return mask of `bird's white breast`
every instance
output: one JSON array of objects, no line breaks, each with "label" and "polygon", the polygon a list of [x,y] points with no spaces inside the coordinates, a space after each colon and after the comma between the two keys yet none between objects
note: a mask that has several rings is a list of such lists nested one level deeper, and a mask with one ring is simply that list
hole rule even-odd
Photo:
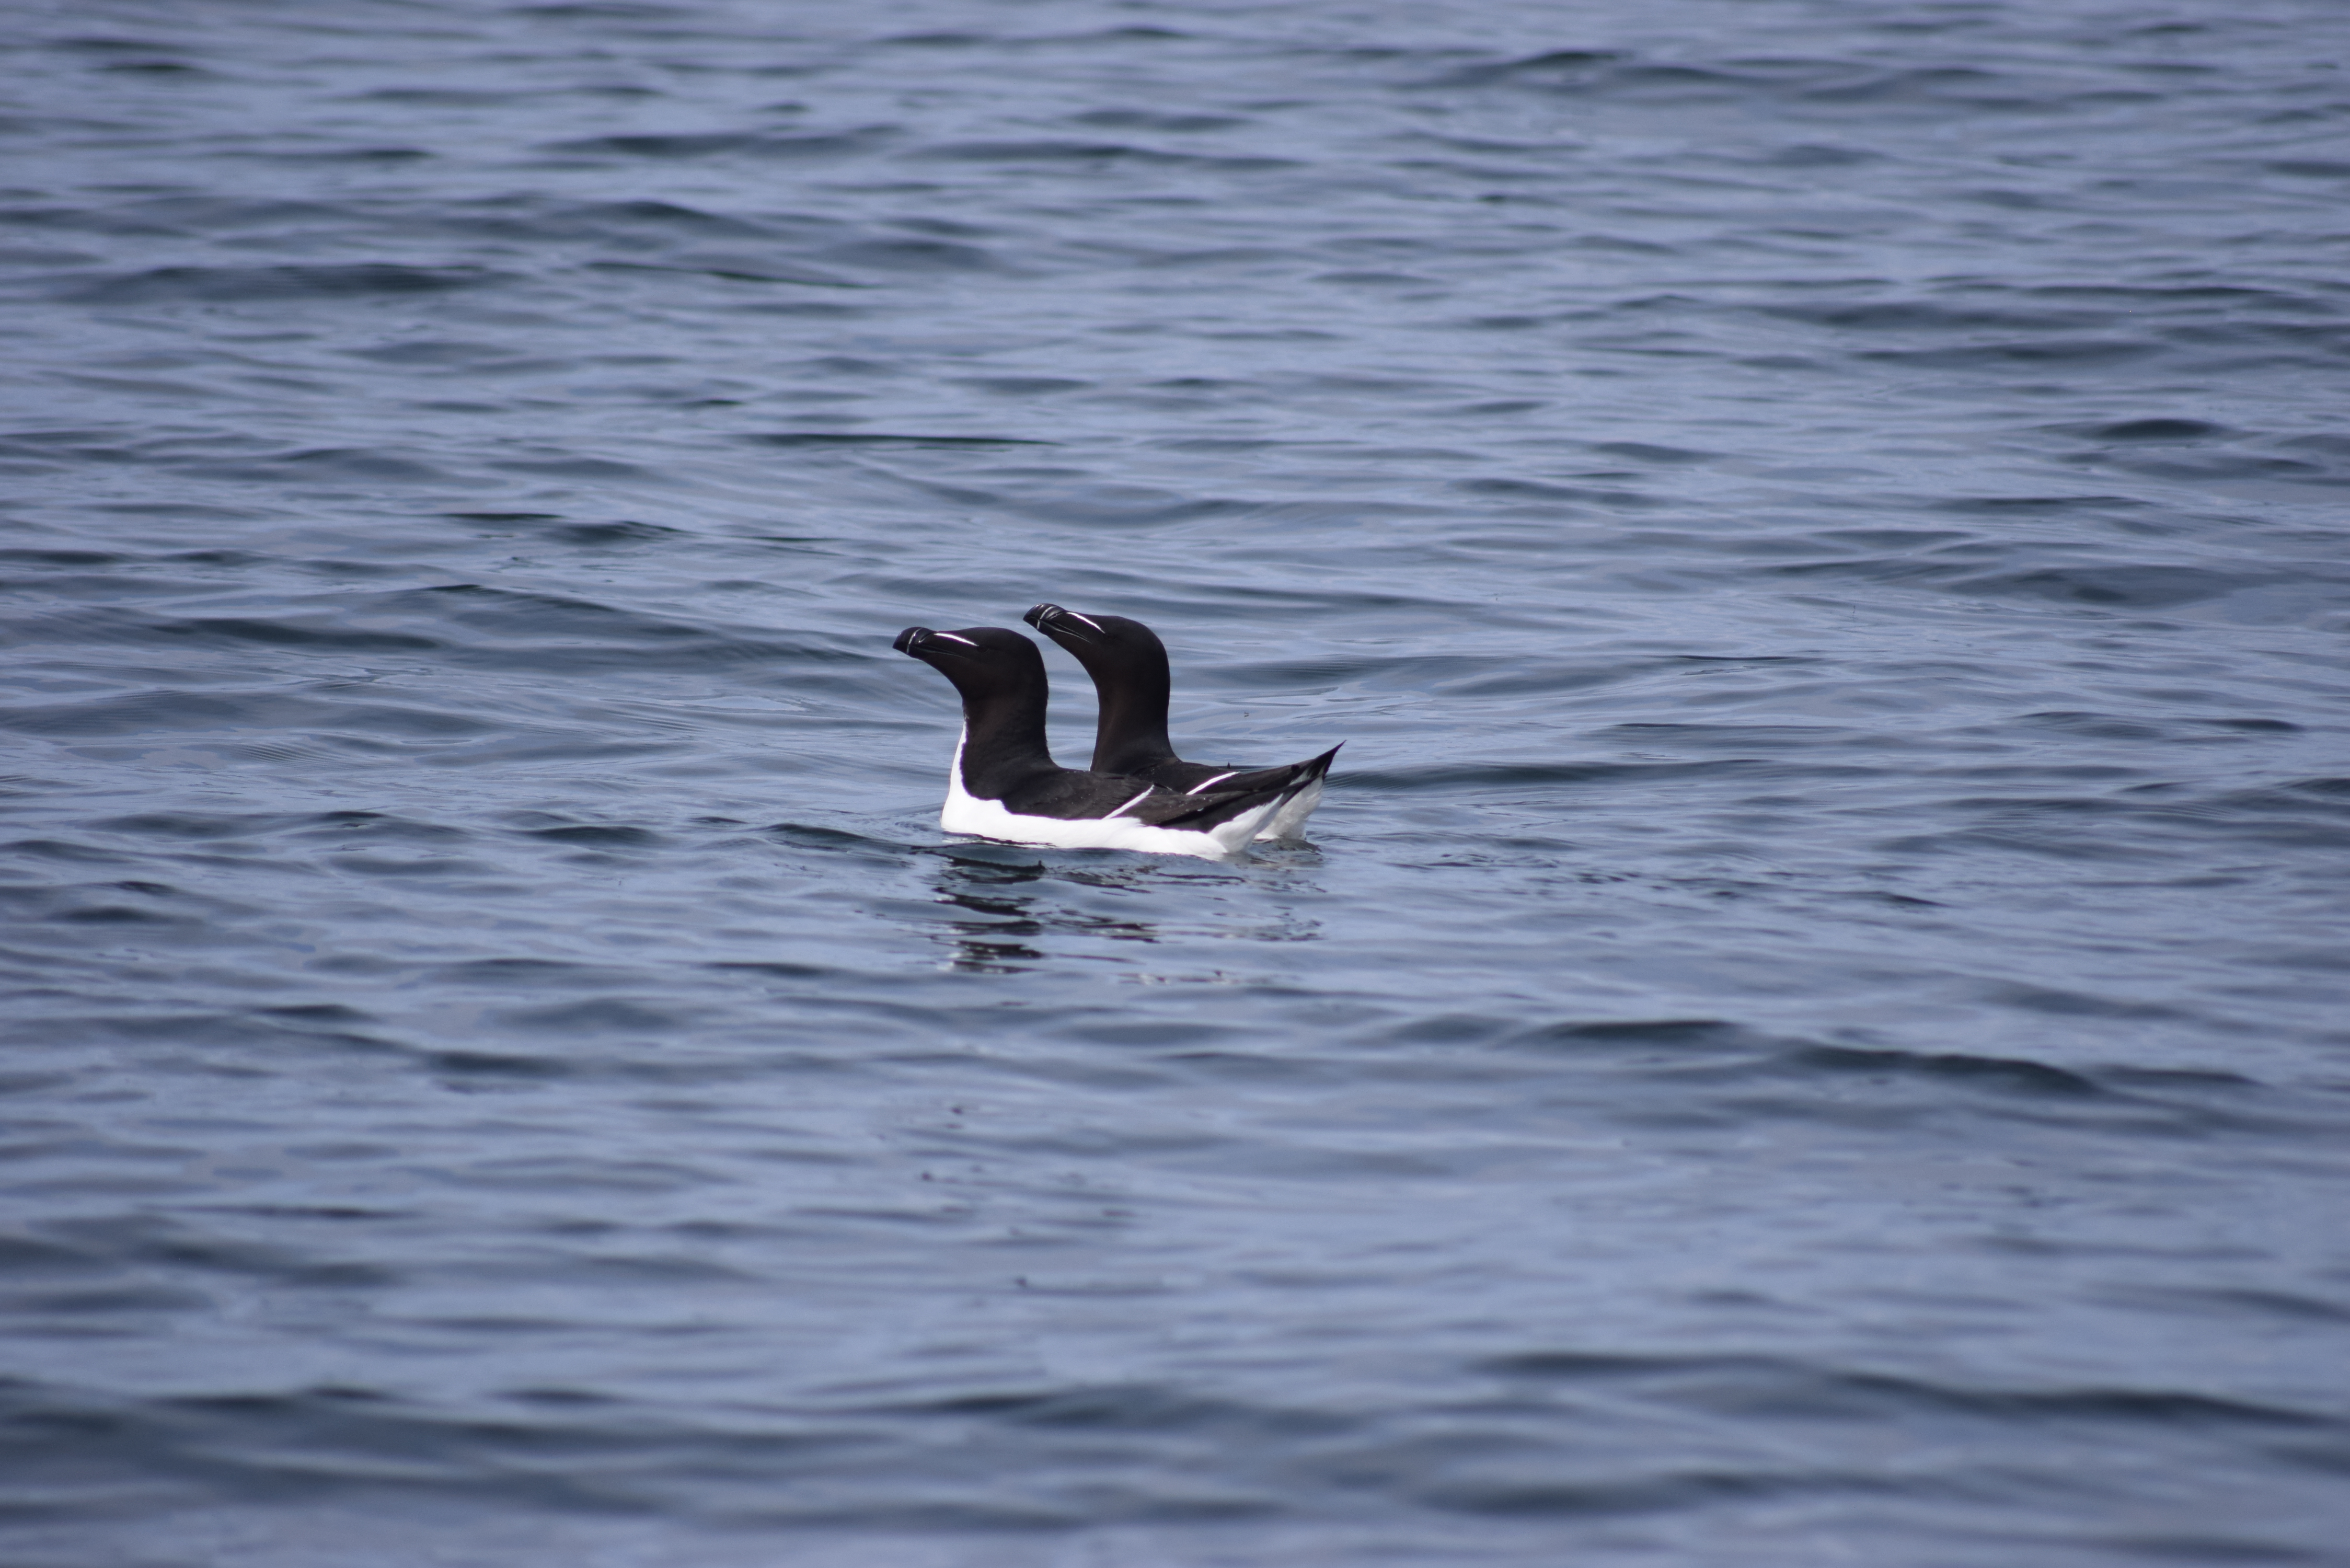
[{"label": "bird's white breast", "polygon": [[1063,848],[1106,848],[1219,857],[1238,852],[1274,815],[1278,801],[1243,814],[1209,831],[1159,827],[1120,817],[1066,819],[1016,815],[1000,803],[973,796],[964,785],[961,765],[968,730],[959,739],[951,769],[948,792],[939,822],[946,832],[1021,844]]}]

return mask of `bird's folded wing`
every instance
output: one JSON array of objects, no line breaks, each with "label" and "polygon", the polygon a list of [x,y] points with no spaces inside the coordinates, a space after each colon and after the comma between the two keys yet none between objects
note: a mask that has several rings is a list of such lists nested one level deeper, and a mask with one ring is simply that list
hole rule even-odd
[{"label": "bird's folded wing", "polygon": [[1006,794],[1001,804],[1014,815],[1063,820],[1115,819],[1157,826],[1203,831],[1294,792],[1302,783],[1284,768],[1279,785],[1252,789],[1218,788],[1194,795],[1158,786],[1144,778],[1068,770],[1026,781]]},{"label": "bird's folded wing", "polygon": [[[1287,775],[1274,786],[1245,789],[1219,788],[1197,794],[1159,789],[1118,815],[1152,826],[1203,831],[1294,794],[1305,781]],[[1291,770],[1271,770],[1285,776]]]}]

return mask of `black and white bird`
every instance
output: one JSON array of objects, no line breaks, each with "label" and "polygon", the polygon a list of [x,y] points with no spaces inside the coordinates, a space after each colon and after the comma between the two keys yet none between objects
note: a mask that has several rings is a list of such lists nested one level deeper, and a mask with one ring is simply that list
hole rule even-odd
[{"label": "black and white bird", "polygon": [[1087,616],[1046,602],[1032,607],[1023,618],[1080,660],[1096,686],[1099,704],[1093,766],[1097,771],[1133,775],[1172,790],[1244,789],[1303,771],[1306,779],[1257,832],[1261,840],[1294,839],[1321,799],[1325,779],[1338,747],[1301,763],[1268,769],[1245,770],[1185,762],[1177,757],[1167,732],[1172,675],[1163,642],[1146,625],[1120,616]]},{"label": "black and white bird", "polygon": [[1121,773],[1062,769],[1050,755],[1045,729],[1049,684],[1040,651],[1024,635],[999,627],[941,631],[916,626],[899,634],[892,646],[939,670],[951,681],[962,699],[963,727],[952,764],[940,826],[946,831],[1017,843],[1066,848],[1100,847],[1219,857],[1239,852],[1304,786],[1317,785],[1327,758],[1185,792]]}]

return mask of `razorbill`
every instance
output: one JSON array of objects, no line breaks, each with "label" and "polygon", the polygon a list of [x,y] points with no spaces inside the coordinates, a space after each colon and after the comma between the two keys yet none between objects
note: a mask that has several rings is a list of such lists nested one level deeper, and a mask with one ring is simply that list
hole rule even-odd
[{"label": "razorbill", "polygon": [[1100,847],[1219,857],[1239,852],[1304,786],[1316,785],[1327,758],[1211,788],[1177,790],[1121,773],[1062,769],[1049,754],[1045,729],[1048,681],[1041,653],[1025,636],[1001,627],[940,631],[916,626],[899,634],[892,647],[937,669],[953,683],[963,701],[963,726],[951,767],[941,826],[947,832],[1060,848]]},{"label": "razorbill", "polygon": [[1185,762],[1176,757],[1166,729],[1172,679],[1163,642],[1144,624],[1118,616],[1086,616],[1049,603],[1034,606],[1023,618],[1076,658],[1096,683],[1099,704],[1093,766],[1097,771],[1134,775],[1172,790],[1244,789],[1304,770],[1305,780],[1257,833],[1261,839],[1293,839],[1318,804],[1326,776],[1337,747],[1305,763],[1280,768],[1248,771]]}]

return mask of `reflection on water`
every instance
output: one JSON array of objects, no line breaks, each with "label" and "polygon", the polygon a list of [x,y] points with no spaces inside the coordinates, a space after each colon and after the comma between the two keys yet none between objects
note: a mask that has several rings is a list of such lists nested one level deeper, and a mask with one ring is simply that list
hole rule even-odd
[{"label": "reflection on water", "polygon": [[1042,881],[1045,872],[1041,865],[1024,866],[953,858],[932,878],[938,901],[975,918],[945,919],[942,929],[956,950],[947,967],[974,972],[1013,972],[1045,960],[1045,952],[1014,939],[1040,937],[1048,926],[1036,913],[1037,899],[1011,893],[1007,889]]},{"label": "reflection on water", "polygon": [[[1024,862],[1014,846],[975,846],[944,851],[930,879],[935,902],[959,913],[936,923],[931,934],[955,950],[946,967],[977,972],[1012,972],[1045,963],[1055,956],[1089,964],[1137,965],[1139,955],[1094,944],[1155,944],[1170,935],[1257,944],[1308,941],[1319,934],[1318,921],[1292,909],[1268,918],[1265,895],[1294,899],[1320,896],[1321,890],[1305,874],[1321,857],[1312,846],[1268,846],[1227,862],[1160,862],[1108,852],[1074,852]],[[1134,905],[1165,909],[1170,889],[1180,892],[1183,919],[1175,923],[1143,917]],[[1123,978],[1148,981],[1175,979],[1146,970]]]}]

